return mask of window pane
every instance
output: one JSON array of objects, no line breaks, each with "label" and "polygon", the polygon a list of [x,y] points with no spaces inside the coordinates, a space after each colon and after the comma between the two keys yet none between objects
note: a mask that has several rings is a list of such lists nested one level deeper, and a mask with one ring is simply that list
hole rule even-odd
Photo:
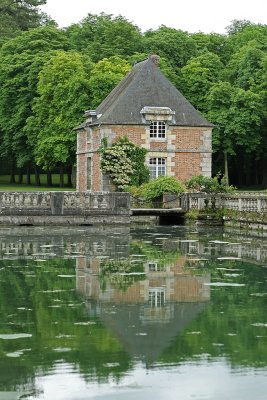
[{"label": "window pane", "polygon": [[158,157],[160,158],[150,158],[149,161],[150,179],[154,179],[160,176],[166,176],[166,158],[162,158]]},{"label": "window pane", "polygon": [[161,121],[152,121],[150,125],[150,137],[155,138],[165,138],[166,126],[165,122]]}]

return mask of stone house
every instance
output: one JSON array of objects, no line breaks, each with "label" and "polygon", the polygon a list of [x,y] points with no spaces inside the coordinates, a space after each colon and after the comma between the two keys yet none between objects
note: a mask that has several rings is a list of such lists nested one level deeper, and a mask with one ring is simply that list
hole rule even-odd
[{"label": "stone house", "polygon": [[102,139],[106,137],[109,145],[125,134],[131,141],[147,150],[146,162],[150,170],[151,180],[161,175],[174,176],[180,180],[184,181],[195,175],[201,174],[205,176],[211,176],[211,156],[212,152],[211,137],[213,125],[202,116],[161,72],[158,66],[159,56],[151,56],[146,60],[135,64],[132,69],[104,100],[96,110],[90,110],[85,112],[86,120],[83,124],[76,128],[78,137],[77,142],[77,191],[103,191],[112,190],[112,186],[108,177],[101,173],[100,158],[98,151]]}]

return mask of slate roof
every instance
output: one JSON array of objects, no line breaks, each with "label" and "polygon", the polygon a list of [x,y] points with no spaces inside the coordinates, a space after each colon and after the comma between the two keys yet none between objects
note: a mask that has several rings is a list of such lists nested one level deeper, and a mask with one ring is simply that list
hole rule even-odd
[{"label": "slate roof", "polygon": [[162,73],[151,57],[146,60],[136,64],[120,83],[119,83],[96,109],[97,113],[100,117],[90,125],[101,124],[122,125],[140,125],[145,123],[140,112],[145,107],[169,107],[175,114],[173,121],[171,125],[185,126],[210,127],[214,126],[202,116]]}]

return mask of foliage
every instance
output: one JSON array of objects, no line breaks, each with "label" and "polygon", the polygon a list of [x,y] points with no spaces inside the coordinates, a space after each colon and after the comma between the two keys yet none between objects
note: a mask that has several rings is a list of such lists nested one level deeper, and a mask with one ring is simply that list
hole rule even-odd
[{"label": "foliage", "polygon": [[225,177],[221,177],[220,174],[219,174],[214,177],[208,177],[200,175],[194,176],[187,181],[186,185],[189,190],[200,192],[209,193],[231,193],[236,189],[232,186],[229,186],[226,181]]},{"label": "foliage", "polygon": [[126,190],[127,187],[131,185],[139,185],[148,180],[149,176],[148,168],[144,165],[146,150],[130,142],[128,138],[125,136],[120,138],[113,144],[109,147],[107,147],[107,140],[102,141],[102,145],[99,150],[101,154],[101,168],[104,173],[109,175],[113,183],[114,183],[118,190]]},{"label": "foliage", "polygon": [[82,121],[83,113],[91,99],[89,79],[92,63],[89,59],[76,52],[72,52],[56,51],[45,64],[39,74],[39,79],[37,87],[37,91],[38,97],[35,98],[32,109],[33,113],[27,120],[25,130],[27,134],[28,141],[34,149],[34,156],[37,164],[49,170],[53,168],[59,163],[71,165],[75,162],[76,134],[73,129],[77,125]]},{"label": "foliage", "polygon": [[214,130],[213,141],[215,151],[220,150],[226,151],[230,154],[235,155],[237,150],[237,144],[241,147],[244,152],[256,151],[260,147],[261,141],[261,132],[263,109],[262,96],[250,90],[246,90],[232,86],[229,82],[217,82],[211,89],[207,97],[207,106],[208,110],[207,115],[211,122],[217,125]]},{"label": "foliage", "polygon": [[105,291],[107,282],[108,280],[112,286],[120,290],[125,291],[131,286],[137,282],[145,279],[144,268],[142,264],[133,265],[132,260],[130,259],[112,260],[102,261],[100,267],[100,271],[99,278],[101,289]]},{"label": "foliage", "polygon": [[160,28],[154,31],[150,30],[144,33],[144,37],[142,41],[143,45],[143,49],[149,54],[157,54],[167,59],[171,65],[175,68],[184,66],[190,58],[196,55],[197,51],[195,42],[187,32],[170,28],[163,25]]},{"label": "foliage", "polygon": [[230,54],[230,50],[227,47],[227,43],[228,39],[225,35],[214,33],[206,34],[202,32],[196,32],[198,33],[193,33],[191,36],[194,41],[195,41],[197,48],[197,52],[201,54],[204,53],[209,52],[218,56],[223,63],[227,62],[228,59]]},{"label": "foliage", "polygon": [[188,100],[198,109],[202,111],[207,111],[207,105],[206,98],[213,84],[218,81],[222,72],[223,67],[222,63],[217,55],[209,52],[205,52],[200,55],[189,60],[187,64],[181,69],[180,73],[180,86],[183,93]]},{"label": "foliage", "polygon": [[[38,160],[41,165],[54,165],[55,157],[68,163],[73,163],[74,155],[74,142],[70,144],[70,131],[76,124],[84,110],[96,108],[113,88],[126,74],[134,63],[144,60],[152,53],[161,56],[160,68],[165,75],[207,119],[215,124],[213,131],[213,171],[223,170],[226,176],[229,169],[231,182],[242,185],[251,184],[267,186],[267,164],[265,155],[267,150],[267,94],[267,25],[256,24],[245,20],[234,20],[227,29],[227,35],[196,33],[190,33],[164,26],[154,30],[150,30],[142,34],[139,28],[123,17],[104,14],[96,15],[88,14],[81,23],[72,25],[66,29],[62,30],[52,26],[54,22],[38,10],[38,5],[45,4],[45,0],[0,0],[1,25],[0,30],[0,88],[0,139],[1,161],[8,158],[13,166],[22,168],[34,160],[34,156],[43,152],[55,152],[50,161]],[[77,74],[77,78],[70,91],[70,101],[67,100],[68,91],[61,88],[61,76],[58,82],[50,77],[54,87],[42,88],[47,93],[46,102],[37,89],[41,77],[40,72],[56,50],[69,51],[72,48],[78,59],[83,59],[87,76]],[[51,137],[51,143],[46,142],[49,130],[55,136],[59,126],[59,144]],[[56,102],[56,91],[65,97]],[[53,101],[50,108],[50,100],[48,93],[52,95]],[[45,133],[43,142],[41,138],[41,131]],[[38,136],[40,148],[36,150]],[[50,117],[46,120],[45,116],[48,111]],[[78,87],[82,91],[79,99]],[[73,147],[70,152],[65,149]],[[66,109],[62,111],[64,102]],[[52,109],[54,103],[54,114]]]},{"label": "foliage", "polygon": [[92,69],[90,76],[89,83],[92,99],[91,104],[92,108],[96,108],[112,90],[122,79],[127,73],[130,69],[130,66],[128,62],[117,56],[111,56],[113,57],[103,59],[95,64]]},{"label": "foliage", "polygon": [[196,221],[197,220],[205,221],[206,226],[210,224],[213,225],[215,221],[216,222],[218,222],[221,226],[223,223],[223,221],[227,211],[226,209],[213,207],[206,207],[203,209],[193,209],[187,212],[185,218],[186,216],[186,220]]},{"label": "foliage", "polygon": [[0,146],[2,154],[11,158],[15,157],[17,166],[21,167],[28,162],[33,160],[33,149],[30,144],[24,129],[27,118],[31,116],[34,99],[37,95],[38,75],[46,61],[50,58],[51,52],[57,49],[67,49],[68,44],[63,33],[55,28],[47,27],[35,29],[26,32],[4,44],[0,50],[1,65],[0,66],[0,84],[1,88],[0,99]]},{"label": "foliage", "polygon": [[76,51],[81,51],[85,54],[89,55],[93,62],[97,62],[105,58],[109,58],[112,56],[118,56],[123,58],[141,50],[141,34],[139,28],[120,15],[115,17],[104,13],[99,14],[101,15],[88,14],[81,23],[72,25],[67,29],[66,33],[70,39],[73,47]]},{"label": "foliage", "polygon": [[38,6],[45,4],[47,0],[23,0],[25,1],[17,0],[0,0],[0,13],[1,17],[0,34],[0,43],[7,39],[18,35],[21,31],[25,31],[31,28],[38,27],[42,21],[43,15],[38,8]]},{"label": "foliage", "polygon": [[164,193],[175,193],[179,194],[185,192],[185,188],[184,184],[176,179],[175,177],[171,176],[161,176],[157,178],[150,181],[142,186],[142,191],[143,197],[147,200],[151,200],[156,199]]},{"label": "foliage", "polygon": [[[248,90],[254,88],[257,93],[257,88],[261,81],[262,77],[262,61],[266,54],[267,46],[265,43],[257,42],[255,39],[250,41],[245,45],[240,48],[234,53],[225,69],[225,75],[231,84],[233,84],[245,90]],[[267,41],[267,34],[266,39]]]}]

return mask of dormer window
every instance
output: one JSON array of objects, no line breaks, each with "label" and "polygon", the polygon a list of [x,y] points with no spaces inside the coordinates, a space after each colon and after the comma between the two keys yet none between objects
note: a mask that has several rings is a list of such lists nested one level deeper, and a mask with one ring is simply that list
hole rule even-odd
[{"label": "dormer window", "polygon": [[175,111],[173,111],[168,107],[167,107],[144,106],[140,112],[142,116],[142,122],[148,126],[146,130],[148,138],[153,141],[158,140],[167,140],[168,133],[168,129],[169,125],[175,124]]},{"label": "dormer window", "polygon": [[150,126],[150,138],[166,139],[166,123],[163,121],[151,121]]}]

